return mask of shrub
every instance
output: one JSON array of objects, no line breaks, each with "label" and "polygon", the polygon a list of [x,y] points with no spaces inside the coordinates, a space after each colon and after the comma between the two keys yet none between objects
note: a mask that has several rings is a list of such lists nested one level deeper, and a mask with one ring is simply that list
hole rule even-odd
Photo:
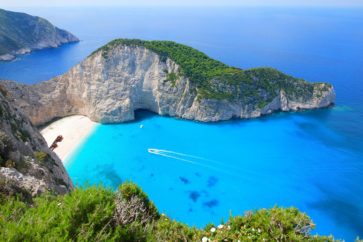
[{"label": "shrub", "polygon": [[159,215],[158,211],[153,202],[149,200],[148,196],[135,184],[131,182],[124,182],[124,183],[120,185],[119,189],[120,195],[120,199],[124,200],[130,203],[131,203],[133,199],[134,204],[136,199],[138,201],[137,202],[141,203],[145,209],[145,211],[151,218],[155,219],[159,217]]},{"label": "shrub", "polygon": [[10,168],[15,168],[16,165],[15,162],[10,159],[8,159],[5,163],[5,167]]},{"label": "shrub", "polygon": [[184,224],[174,221],[170,219],[163,214],[158,221],[154,223],[152,228],[150,232],[149,239],[152,241],[201,241],[202,237],[201,234],[203,233],[195,227],[190,227]]},{"label": "shrub", "polygon": [[[23,202],[19,198],[9,197],[5,199],[0,199],[0,241],[201,241],[203,237],[210,241],[307,241],[334,241],[333,237],[311,236],[309,231],[315,227],[309,217],[295,208],[283,208],[275,207],[271,209],[264,209],[241,216],[232,217],[224,224],[217,226],[210,224],[202,230],[172,220],[165,215],[154,217],[146,221],[132,220],[122,224],[116,223],[114,218],[117,211],[117,193],[102,187],[87,187],[76,189],[66,195],[58,195],[44,194],[34,199],[30,204]],[[151,203],[144,192],[133,183],[128,182],[121,185],[118,193],[125,204],[131,204],[137,200],[138,204],[144,204]],[[0,192],[2,186],[0,181]]]},{"label": "shrub", "polygon": [[0,228],[2,232],[0,236],[1,241],[78,241],[103,241],[111,239],[115,236],[115,231],[112,225],[114,208],[114,193],[107,189],[99,187],[91,187],[83,189],[75,189],[72,193],[62,196],[55,196],[47,194],[41,196],[34,199],[34,203],[30,206],[22,202],[15,198],[9,199],[0,205]]},{"label": "shrub", "polygon": [[50,156],[46,153],[41,151],[35,151],[34,154],[35,159],[40,163],[44,163],[49,157]]}]

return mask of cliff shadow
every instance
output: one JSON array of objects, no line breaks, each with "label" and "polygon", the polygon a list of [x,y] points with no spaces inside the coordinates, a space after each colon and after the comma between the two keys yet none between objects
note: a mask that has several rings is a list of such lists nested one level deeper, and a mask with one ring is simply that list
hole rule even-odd
[{"label": "cliff shadow", "polygon": [[137,122],[147,120],[152,118],[156,116],[160,116],[160,115],[156,113],[146,109],[138,109],[134,111],[134,112],[135,119],[129,122],[131,123],[134,122]]}]

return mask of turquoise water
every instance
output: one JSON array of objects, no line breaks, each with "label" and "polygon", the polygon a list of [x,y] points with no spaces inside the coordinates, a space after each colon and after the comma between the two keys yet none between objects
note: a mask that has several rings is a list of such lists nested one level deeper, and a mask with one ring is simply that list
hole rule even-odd
[{"label": "turquoise water", "polygon": [[356,185],[361,183],[362,159],[352,151],[339,147],[345,138],[325,126],[318,118],[329,118],[332,112],[340,112],[334,109],[291,114],[276,114],[270,117],[249,121],[233,121],[214,124],[204,124],[164,117],[160,117],[144,111],[139,112],[137,121],[118,125],[100,125],[78,152],[70,159],[67,168],[75,184],[102,184],[115,188],[123,181],[132,180],[143,188],[161,211],[176,219],[193,225],[202,226],[211,221],[219,223],[223,217],[226,222],[230,213],[241,214],[245,211],[265,207],[272,207],[277,204],[284,206],[296,206],[310,215],[318,226],[318,232],[349,237],[361,230],[361,201],[362,187]]},{"label": "turquoise water", "polygon": [[350,242],[358,235],[363,236],[363,106],[363,27],[363,9],[298,9],[276,8],[263,9],[247,8],[197,8],[193,9],[153,8],[147,9],[133,8],[63,9],[41,9],[21,9],[47,18],[54,23],[73,32],[81,39],[81,43],[68,45],[61,48],[38,51],[9,63],[0,63],[0,78],[14,79],[26,83],[35,83],[66,71],[104,43],[116,37],[174,40],[198,48],[214,58],[238,67],[272,66],[290,74],[312,81],[329,81],[334,85],[337,93],[336,107],[299,113],[277,114],[256,120],[223,122],[216,124],[205,124],[158,116],[142,111],[138,112],[138,118],[135,122],[117,125],[101,125],[71,159],[66,167],[75,183],[82,185],[86,183],[107,185],[116,188],[122,181],[133,180],[143,188],[160,209],[172,217],[192,225],[202,226],[210,222],[219,223],[221,218],[227,219],[230,211],[234,214],[240,214],[245,211],[277,205],[295,206],[309,214],[317,225],[316,233],[333,234]]}]

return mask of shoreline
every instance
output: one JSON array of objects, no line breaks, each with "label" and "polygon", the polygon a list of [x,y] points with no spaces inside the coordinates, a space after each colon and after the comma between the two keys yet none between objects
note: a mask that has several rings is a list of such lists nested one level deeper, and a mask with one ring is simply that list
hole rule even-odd
[{"label": "shoreline", "polygon": [[62,135],[64,139],[58,143],[58,147],[53,150],[58,156],[61,160],[64,165],[67,163],[67,160],[93,132],[99,124],[90,120],[89,118],[81,115],[74,115],[72,116],[66,117],[53,122],[41,129],[41,133],[44,138],[49,146],[51,145],[58,135]]}]

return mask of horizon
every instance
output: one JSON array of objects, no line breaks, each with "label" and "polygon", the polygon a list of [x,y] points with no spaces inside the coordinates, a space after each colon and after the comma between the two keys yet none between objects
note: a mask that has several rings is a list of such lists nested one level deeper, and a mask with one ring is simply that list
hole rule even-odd
[{"label": "horizon", "polygon": [[227,0],[223,1],[215,0],[177,0],[173,1],[161,0],[155,0],[151,1],[143,0],[135,0],[131,2],[123,0],[119,1],[115,0],[107,0],[100,2],[96,0],[77,0],[73,1],[55,0],[51,2],[43,0],[31,0],[27,1],[21,0],[4,0],[0,8],[36,7],[114,7],[363,7],[363,0],[351,0],[343,2],[338,0],[320,0],[314,1],[292,0],[289,1],[285,0],[265,0],[257,2],[253,0],[246,0],[242,2],[237,0]]}]

